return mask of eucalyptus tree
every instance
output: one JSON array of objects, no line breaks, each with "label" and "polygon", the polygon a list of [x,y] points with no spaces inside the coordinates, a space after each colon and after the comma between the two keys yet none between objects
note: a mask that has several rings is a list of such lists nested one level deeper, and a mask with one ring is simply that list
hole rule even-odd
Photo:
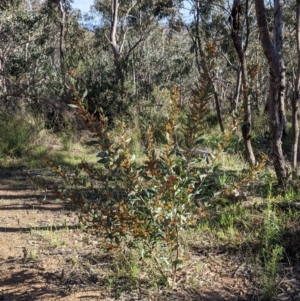
[{"label": "eucalyptus tree", "polygon": [[296,29],[297,55],[298,59],[297,66],[297,72],[295,80],[294,89],[294,94],[292,100],[292,134],[293,138],[292,143],[292,154],[291,158],[292,166],[293,178],[297,178],[297,161],[299,134],[299,125],[298,116],[300,97],[300,0],[296,0]]},{"label": "eucalyptus tree", "polygon": [[251,165],[255,165],[255,158],[252,147],[251,142],[252,116],[251,108],[251,104],[248,93],[248,85],[247,64],[246,53],[249,41],[250,27],[248,13],[249,15],[249,2],[250,1],[246,0],[244,13],[245,17],[245,26],[243,26],[242,19],[242,4],[240,0],[234,0],[232,6],[231,14],[229,19],[231,24],[231,35],[235,49],[239,58],[241,69],[243,105],[243,122],[241,127],[246,154],[246,159]]},{"label": "eucalyptus tree", "polygon": [[[59,44],[58,42],[58,47],[54,45],[55,48],[58,48],[58,52],[59,56],[58,64],[62,74],[66,72],[65,59],[66,36],[68,33],[69,26],[68,22],[71,15],[71,5],[70,0],[46,0],[43,5],[43,14],[45,15],[47,22],[47,26],[50,36],[55,36],[55,42],[58,38]],[[49,31],[52,30],[52,32]]]},{"label": "eucalyptus tree", "polygon": [[271,145],[271,149],[275,171],[278,179],[281,182],[287,178],[287,172],[282,147],[282,139],[283,131],[286,125],[285,108],[284,104],[285,90],[285,68],[283,56],[283,14],[282,16],[284,2],[281,0],[274,0],[274,32],[273,41],[270,35],[266,14],[266,11],[264,1],[259,0],[255,0],[255,6],[261,44],[269,64],[269,76],[270,84],[268,101],[269,125]]},{"label": "eucalyptus tree", "polygon": [[[95,9],[101,17],[101,24],[95,31],[96,46],[102,59],[100,60],[96,59],[98,66],[102,71],[92,71],[98,74],[98,82],[94,80],[90,83],[95,88],[89,89],[89,97],[93,94],[94,103],[101,102],[101,106],[105,108],[108,114],[119,114],[123,112],[128,112],[130,105],[151,98],[151,94],[156,82],[155,76],[151,77],[150,74],[162,74],[162,68],[169,63],[167,61],[173,62],[170,56],[168,58],[166,47],[167,43],[160,44],[159,41],[170,41],[172,34],[169,32],[176,32],[175,28],[171,30],[171,25],[176,27],[179,13],[180,0],[172,1],[120,1],[116,0],[106,1],[99,0],[94,3]],[[149,58],[156,60],[152,55],[153,51],[152,44],[148,42],[157,40],[155,52],[156,50],[159,54],[161,49],[165,49],[164,56],[155,72]],[[97,90],[105,97],[97,100]],[[178,49],[180,49],[180,41],[178,40]],[[170,74],[174,75],[172,69]],[[178,78],[182,75],[179,72]]]},{"label": "eucalyptus tree", "polygon": [[112,50],[114,57],[114,63],[116,67],[116,74],[119,78],[123,87],[125,81],[128,59],[132,52],[146,40],[150,33],[157,24],[158,20],[163,18],[172,17],[176,12],[176,2],[181,2],[180,0],[174,1],[170,0],[166,1],[143,1],[129,0],[125,1],[115,0],[108,1],[100,0],[95,0],[95,7],[101,14],[104,21],[104,25],[108,30],[106,36]]},{"label": "eucalyptus tree", "polygon": [[31,51],[32,46],[39,42],[41,35],[40,27],[41,23],[41,18],[37,13],[33,13],[27,10],[25,1],[18,1],[4,7],[6,9],[1,10],[0,33],[0,65],[1,91],[1,97],[8,106],[12,106],[16,105],[16,99],[20,98],[22,93],[29,90],[32,83],[28,76],[24,76],[32,66],[32,61],[36,58],[37,52],[33,55]]},{"label": "eucalyptus tree", "polygon": [[[77,47],[84,31],[78,23],[78,17],[75,12],[69,10],[68,3],[64,1],[64,8],[66,13],[65,24],[65,28],[62,48],[60,24],[61,14],[59,1],[46,1],[42,2],[35,0],[24,0],[8,3],[4,6],[2,2],[1,10],[0,31],[0,83],[1,89],[0,94],[3,110],[12,109],[33,110],[37,115],[50,108],[52,103],[56,107],[63,103],[61,100],[67,100],[66,95],[67,91],[64,82],[65,72],[78,64],[80,55]],[[62,69],[62,62],[64,66]]]},{"label": "eucalyptus tree", "polygon": [[[189,50],[189,40],[184,31],[177,31],[166,24],[153,24],[146,39],[130,52],[125,62],[120,59],[122,63],[127,65],[122,65],[124,73],[124,83],[122,87],[120,79],[115,76],[115,63],[111,48],[107,41],[105,33],[108,32],[108,28],[100,27],[95,31],[95,36],[91,33],[91,41],[95,38],[95,44],[90,46],[90,51],[84,54],[85,62],[89,65],[85,67],[85,78],[82,84],[88,91],[88,99],[91,111],[97,110],[100,105],[108,115],[115,116],[137,110],[140,114],[142,120],[149,111],[154,112],[157,106],[162,104],[158,96],[160,90],[163,95],[167,89],[171,91],[174,84],[181,88],[181,98],[183,105],[195,81],[194,64],[193,57]],[[139,38],[139,33],[132,30],[127,35],[127,43],[123,46],[126,52],[135,40]]]}]

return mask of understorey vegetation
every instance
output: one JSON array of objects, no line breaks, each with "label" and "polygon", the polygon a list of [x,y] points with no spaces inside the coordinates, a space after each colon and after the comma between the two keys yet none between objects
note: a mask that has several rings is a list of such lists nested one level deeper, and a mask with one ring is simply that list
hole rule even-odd
[{"label": "understorey vegetation", "polygon": [[[4,178],[16,172],[26,173],[36,188],[46,193],[38,206],[47,205],[48,193],[55,196],[50,205],[61,206],[59,210],[77,214],[75,230],[81,235],[96,242],[93,250],[107,260],[105,276],[88,261],[79,255],[67,262],[72,266],[69,280],[63,269],[57,282],[63,285],[70,282],[76,269],[83,271],[78,282],[98,285],[116,299],[167,300],[168,294],[175,294],[177,299],[230,300],[299,300],[300,264],[299,224],[300,192],[298,162],[298,115],[300,80],[300,1],[272,2],[240,0],[228,1],[145,1],[95,0],[89,13],[83,14],[68,0],[10,0],[0,2],[0,160]],[[49,239],[56,249],[63,240],[51,230],[30,229],[44,240]],[[23,249],[24,263],[29,258],[37,260],[40,251]],[[16,180],[14,187],[22,185]]]},{"label": "understorey vegetation", "polygon": [[[191,248],[202,250],[205,245],[214,246],[228,244],[240,252],[253,266],[251,271],[260,290],[258,300],[271,300],[277,293],[277,285],[282,259],[289,260],[297,253],[297,247],[286,244],[285,235],[293,233],[297,238],[297,210],[298,204],[294,199],[298,193],[298,189],[293,182],[286,182],[284,186],[277,184],[268,164],[268,157],[261,148],[259,152],[259,161],[250,167],[245,161],[245,169],[238,166],[242,161],[234,133],[237,129],[238,119],[232,116],[226,126],[222,135],[214,141],[215,145],[208,150],[205,140],[209,100],[212,92],[208,81],[203,80],[191,95],[188,107],[180,105],[180,90],[175,85],[169,99],[170,103],[164,124],[160,125],[165,138],[157,144],[151,125],[142,135],[144,140],[139,157],[136,156],[129,130],[124,122],[111,127],[101,108],[97,117],[89,113],[74,85],[69,85],[73,95],[71,107],[76,111],[93,135],[93,139],[87,142],[87,148],[94,148],[98,162],[91,163],[83,161],[72,168],[54,164],[48,160],[48,165],[63,181],[63,185],[54,187],[55,195],[78,213],[80,228],[100,239],[102,250],[117,258],[118,265],[127,264],[128,259],[140,271],[145,270],[150,271],[145,279],[136,274],[133,281],[141,286],[144,281],[154,282],[155,286],[175,288],[187,272],[191,254]],[[209,243],[202,241],[208,238],[213,240]],[[196,241],[190,240],[197,235]]]}]

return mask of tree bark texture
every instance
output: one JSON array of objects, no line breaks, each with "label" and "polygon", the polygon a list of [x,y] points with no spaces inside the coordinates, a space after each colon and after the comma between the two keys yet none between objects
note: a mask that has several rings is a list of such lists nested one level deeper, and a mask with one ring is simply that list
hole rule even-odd
[{"label": "tree bark texture", "polygon": [[265,11],[264,0],[255,0],[255,5],[257,20],[262,47],[269,64],[270,79],[268,105],[270,138],[272,155],[274,166],[278,181],[281,182],[288,177],[282,149],[282,139],[283,129],[285,125],[284,99],[285,85],[285,71],[283,59],[282,44],[282,14],[283,0],[274,0],[274,29],[275,33],[274,40],[274,44],[273,44],[269,34],[269,30]]},{"label": "tree bark texture", "polygon": [[248,36],[246,33],[245,42],[245,47],[242,46],[243,41],[242,41],[240,29],[241,29],[240,19],[241,9],[241,5],[240,0],[234,0],[231,13],[231,35],[236,51],[238,55],[241,67],[241,81],[242,85],[243,107],[243,117],[242,132],[246,155],[246,159],[250,165],[255,165],[255,158],[252,147],[251,140],[252,117],[250,100],[248,98],[248,86],[247,71],[246,48]]},{"label": "tree bark texture", "polygon": [[110,42],[113,52],[115,61],[117,61],[120,59],[121,55],[120,48],[117,42],[116,36],[117,32],[118,14],[119,5],[119,1],[117,0],[113,0],[112,3],[112,15],[111,19],[110,38]]},{"label": "tree bark texture", "polygon": [[298,62],[298,66],[297,73],[295,81],[295,89],[292,101],[292,157],[291,155],[292,170],[293,178],[296,179],[297,177],[297,161],[298,149],[299,131],[298,110],[299,106],[300,96],[300,0],[296,0],[296,32],[297,46]]},{"label": "tree bark texture", "polygon": [[284,0],[274,0],[274,35],[273,39],[275,48],[278,58],[280,78],[279,81],[279,113],[282,120],[283,135],[287,135],[287,123],[285,109],[285,103],[286,81],[286,70],[284,62],[283,53],[283,12]]}]

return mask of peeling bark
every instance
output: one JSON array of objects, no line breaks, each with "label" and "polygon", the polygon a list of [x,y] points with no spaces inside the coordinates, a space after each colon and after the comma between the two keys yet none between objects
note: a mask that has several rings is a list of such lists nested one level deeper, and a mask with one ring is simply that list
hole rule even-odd
[{"label": "peeling bark", "polygon": [[119,2],[118,0],[114,0],[112,3],[112,14],[111,21],[110,38],[110,42],[114,55],[115,60],[117,61],[120,59],[121,55],[120,48],[117,42],[116,36],[117,32],[118,14],[119,6]]}]

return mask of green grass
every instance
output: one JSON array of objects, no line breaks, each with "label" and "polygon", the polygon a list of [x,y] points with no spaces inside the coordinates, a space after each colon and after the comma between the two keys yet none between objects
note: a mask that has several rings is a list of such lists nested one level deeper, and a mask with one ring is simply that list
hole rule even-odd
[{"label": "green grass", "polygon": [[[58,165],[75,166],[82,161],[93,162],[94,164],[97,160],[96,155],[98,150],[90,147],[86,147],[85,142],[77,141],[71,141],[67,143],[64,136],[58,136],[50,132],[42,131],[39,137],[36,137],[36,145],[19,157],[8,155],[1,158],[0,164],[2,168],[10,170],[22,168],[25,169],[40,168],[46,166],[45,161],[53,161]],[[66,147],[66,143],[70,146],[71,147]]]},{"label": "green grass", "polygon": [[38,230],[40,229],[32,230],[31,232],[38,236],[43,240],[47,242],[49,248],[56,248],[60,246],[62,246],[66,244],[65,240],[61,237],[61,235],[56,229],[52,229],[52,227],[50,227],[46,230]]},{"label": "green grass", "polygon": [[28,255],[28,259],[35,260],[38,258],[38,254],[37,250],[31,250]]},{"label": "green grass", "polygon": [[30,150],[33,146],[32,142],[38,130],[31,124],[25,119],[21,116],[14,116],[13,118],[9,115],[3,114],[3,112],[0,116],[0,159],[6,156],[10,156],[19,158],[23,156]]}]

